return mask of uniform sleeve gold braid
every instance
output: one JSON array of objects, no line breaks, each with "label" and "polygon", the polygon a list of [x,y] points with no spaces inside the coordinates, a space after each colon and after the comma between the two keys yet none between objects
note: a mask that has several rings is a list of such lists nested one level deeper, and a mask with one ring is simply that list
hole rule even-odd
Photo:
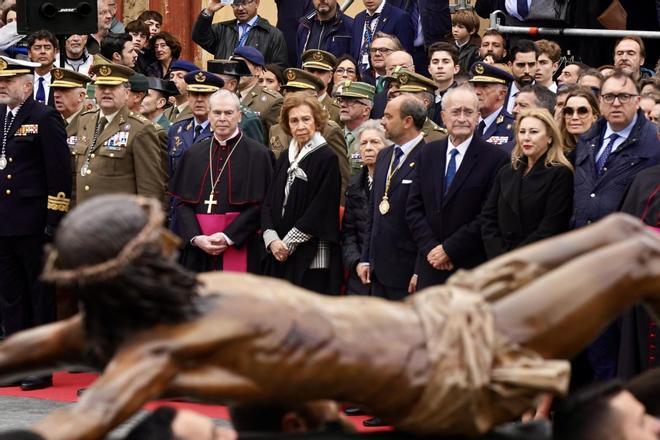
[{"label": "uniform sleeve gold braid", "polygon": [[70,199],[66,198],[65,192],[60,192],[55,196],[48,196],[48,200],[47,209],[50,210],[65,212],[68,212],[70,203]]}]

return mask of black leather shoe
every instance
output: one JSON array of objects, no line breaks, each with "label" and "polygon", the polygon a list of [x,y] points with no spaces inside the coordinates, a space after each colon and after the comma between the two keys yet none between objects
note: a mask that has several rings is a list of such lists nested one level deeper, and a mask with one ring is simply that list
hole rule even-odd
[{"label": "black leather shoe", "polygon": [[349,416],[356,416],[363,415],[365,414],[363,410],[361,408],[353,406],[349,406],[344,409],[344,413]]},{"label": "black leather shoe", "polygon": [[20,387],[22,391],[30,391],[42,389],[53,386],[52,375],[48,375],[46,376],[28,376],[21,382]]},{"label": "black leather shoe", "polygon": [[384,421],[377,417],[372,417],[372,418],[365,420],[362,422],[363,426],[368,427],[377,427],[386,426],[388,425]]}]

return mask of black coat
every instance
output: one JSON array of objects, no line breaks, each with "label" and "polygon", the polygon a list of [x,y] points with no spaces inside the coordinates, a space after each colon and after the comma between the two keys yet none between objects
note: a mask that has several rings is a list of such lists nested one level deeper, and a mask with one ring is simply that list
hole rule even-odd
[{"label": "black coat", "polygon": [[291,186],[284,216],[282,216],[282,208],[288,175],[287,171],[290,165],[288,150],[283,151],[276,163],[272,181],[261,212],[261,231],[274,230],[282,240],[293,227],[312,236],[310,240],[299,245],[285,262],[278,262],[269,252],[264,259],[263,274],[274,277],[283,278],[299,286],[307,287],[303,284],[303,279],[317,253],[318,245],[320,240],[327,242],[330,247],[330,276],[331,282],[327,289],[327,293],[338,293],[341,279],[341,259],[339,247],[339,206],[341,187],[341,178],[337,156],[328,146],[324,145],[304,158],[298,165],[306,173],[307,181],[296,178]]},{"label": "black coat", "polygon": [[420,151],[416,173],[408,200],[406,216],[410,230],[419,248],[419,256],[417,261],[418,289],[432,285],[444,283],[453,272],[436,270],[427,262],[427,254],[440,243],[456,269],[474,267],[485,261],[486,257],[481,238],[481,224],[479,215],[499,169],[505,164],[508,158],[507,154],[499,148],[483,141],[474,136],[459,167],[447,194],[444,194],[444,172],[446,165],[447,139],[426,144]]},{"label": "black coat", "polygon": [[410,232],[406,219],[406,206],[409,192],[413,182],[414,169],[419,166],[418,157],[419,152],[424,143],[423,138],[418,145],[411,151],[397,172],[393,175],[388,196],[391,210],[386,214],[381,216],[378,206],[384,196],[386,183],[386,178],[394,149],[394,145],[385,148],[379,152],[374,173],[371,198],[368,205],[369,211],[369,219],[367,233],[368,243],[365,245],[362,262],[369,262],[372,273],[383,285],[394,288],[407,290],[411,278],[414,273],[417,250],[417,246]]},{"label": "black coat", "polygon": [[[48,203],[59,196],[70,200],[72,182],[71,155],[66,138],[66,133],[62,117],[52,108],[35,101],[30,96],[20,108],[9,130],[5,154],[8,162],[6,168],[0,171],[0,179],[3,183],[0,205],[0,216],[5,220],[0,222],[0,236],[36,235],[44,233],[46,226],[51,233],[55,229],[65,212],[54,208],[57,204]],[[0,127],[4,127],[7,110],[7,105],[0,105]]]},{"label": "black coat", "polygon": [[[239,40],[238,23],[236,19],[213,24],[213,18],[200,13],[194,24],[192,32],[192,38],[194,42],[213,55],[217,59],[228,59],[232,55]],[[288,61],[287,46],[282,32],[271,25],[266,19],[259,17],[257,24],[250,30],[245,45],[255,47],[263,54],[266,63],[274,63],[283,68],[288,67]]]},{"label": "black coat", "polygon": [[517,170],[508,164],[500,170],[496,178],[492,189],[482,211],[482,222],[481,229],[484,245],[488,258],[493,258],[521,246],[562,233],[567,231],[572,209],[573,173],[567,166],[544,166],[545,155],[538,160],[529,173],[525,176],[526,160]]},{"label": "black coat", "polygon": [[366,235],[368,227],[369,217],[368,203],[369,199],[368,171],[367,167],[363,167],[359,172],[351,177],[346,191],[345,206],[341,232],[342,244],[342,254],[344,267],[348,272],[348,277],[346,283],[346,289],[348,294],[357,294],[368,295],[370,291],[370,286],[362,284],[356,272],[356,266],[361,260],[367,238]]}]

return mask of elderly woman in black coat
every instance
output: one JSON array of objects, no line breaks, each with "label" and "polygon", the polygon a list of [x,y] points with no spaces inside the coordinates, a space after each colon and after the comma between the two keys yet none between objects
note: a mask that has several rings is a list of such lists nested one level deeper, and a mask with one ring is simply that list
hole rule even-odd
[{"label": "elderly woman in black coat", "polygon": [[343,263],[348,272],[346,287],[347,294],[370,295],[370,284],[363,284],[358,276],[356,269],[362,255],[368,218],[368,202],[370,194],[372,178],[378,153],[383,148],[391,143],[386,137],[385,131],[379,121],[373,120],[367,120],[356,131],[356,141],[359,146],[359,151],[364,165],[360,171],[351,177],[346,191],[345,210],[343,218],[341,235]]},{"label": "elderly woman in black coat", "polygon": [[573,183],[573,167],[563,153],[563,141],[559,130],[552,116],[546,109],[533,108],[520,112],[516,124],[516,143],[512,153],[511,164],[502,168],[499,172],[481,214],[483,243],[488,257],[493,258],[524,245],[565,232],[568,228],[572,209]]}]

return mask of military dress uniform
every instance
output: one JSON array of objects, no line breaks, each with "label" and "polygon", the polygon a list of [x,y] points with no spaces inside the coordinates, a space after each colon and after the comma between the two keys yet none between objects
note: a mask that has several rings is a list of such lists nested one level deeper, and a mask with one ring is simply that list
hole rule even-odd
[{"label": "military dress uniform", "polygon": [[[193,114],[186,100],[185,102],[179,105],[174,105],[166,109],[164,113],[165,117],[173,124],[193,117]],[[190,72],[199,70],[199,67],[193,63],[185,60],[178,60],[173,62],[169,69],[170,73],[178,71],[189,73]]]},{"label": "military dress uniform", "polygon": [[176,123],[171,126],[168,133],[168,142],[169,176],[172,176],[179,160],[188,148],[194,144],[202,141],[211,137],[212,135],[210,124],[199,124],[203,127],[199,129],[197,134],[195,129],[196,125],[193,117]]},{"label": "military dress uniform", "polygon": [[[399,85],[398,90],[402,93],[420,94],[425,93],[435,97],[435,92],[437,89],[437,85],[434,81],[419,74],[408,70],[404,68],[396,68],[392,74],[393,78]],[[421,131],[426,143],[438,140],[444,140],[447,136],[447,130],[434,122],[427,116]],[[434,103],[434,101],[427,106],[427,112]]]},{"label": "military dress uniform", "polygon": [[[371,101],[373,104],[373,100],[375,93],[375,86],[364,82],[348,81],[340,82],[338,89],[338,99]],[[360,147],[353,133],[344,127],[343,132],[347,147],[347,155],[351,169],[353,175],[359,172],[363,166],[363,162],[360,153]]]},{"label": "military dress uniform", "polygon": [[[116,193],[138,194],[165,201],[167,158],[165,137],[160,134],[160,127],[139,114],[131,111],[124,105],[114,115],[102,115],[100,109],[86,112],[80,115],[77,143],[75,147],[77,180],[76,189],[76,202],[80,203],[97,195]],[[95,85],[120,85],[128,81],[132,71],[124,66],[113,64],[97,64],[92,67],[92,71],[96,76]],[[112,116],[108,122],[107,116]],[[103,120],[107,121],[104,127]]]},{"label": "military dress uniform", "polygon": [[265,133],[268,133],[271,127],[279,122],[279,117],[283,102],[283,97],[277,92],[265,88],[257,83],[241,100],[241,104],[253,112],[260,117]]},{"label": "military dress uniform", "polygon": [[[500,146],[510,152],[513,147],[514,136],[513,132],[514,120],[513,116],[506,111],[506,105],[505,103],[497,116],[494,122],[484,129],[482,122],[477,128],[476,133],[480,135],[482,140],[492,144]],[[473,83],[509,85],[514,79],[508,67],[502,64],[490,64],[482,62],[473,63],[471,70],[473,77],[468,81]]]},{"label": "military dress uniform", "polygon": [[[66,141],[71,154],[72,187],[70,208],[75,207],[75,189],[76,175],[75,146],[77,142],[77,138],[79,117],[84,110],[84,103],[81,103],[79,109],[72,115],[64,119],[64,123],[66,128]],[[54,68],[51,72],[53,80],[51,84],[51,89],[55,90],[60,89],[73,89],[77,88],[84,89],[92,80],[89,76],[72,70],[61,68]]]},{"label": "military dress uniform", "polygon": [[[322,72],[333,72],[337,65],[337,59],[332,53],[317,49],[312,49],[304,52],[301,56],[301,64],[302,70],[312,73],[319,71]],[[342,126],[340,119],[340,107],[336,100],[330,96],[331,90],[327,90],[327,86],[324,82],[323,90],[323,94],[319,96],[319,100],[324,109],[328,112],[329,118],[338,124]]]},{"label": "military dress uniform", "polygon": [[[63,119],[57,111],[34,100],[30,94],[23,103],[10,110],[6,104],[0,105],[0,197],[0,305],[5,336],[30,327],[50,322],[55,318],[54,291],[38,282],[42,267],[44,244],[51,239],[61,219],[69,209],[71,186],[71,164]],[[0,60],[0,78],[31,74],[40,64],[16,60],[2,56]],[[50,385],[41,381],[41,388]]]}]

